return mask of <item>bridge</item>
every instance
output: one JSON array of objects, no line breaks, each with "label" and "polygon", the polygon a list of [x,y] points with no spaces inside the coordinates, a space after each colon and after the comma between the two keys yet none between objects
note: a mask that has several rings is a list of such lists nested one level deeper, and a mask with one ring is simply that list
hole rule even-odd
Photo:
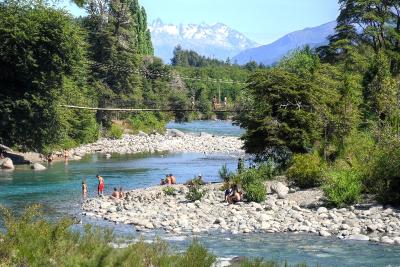
[{"label": "bridge", "polygon": [[[203,110],[191,108],[193,109],[168,109],[146,108],[122,108],[92,107],[81,106],[69,105],[60,105],[61,107],[73,109],[89,110],[96,111],[107,111],[128,112],[158,112],[156,111],[163,112],[188,112],[201,111]],[[221,106],[221,105],[217,105],[211,110],[214,112],[228,113],[232,112],[236,112],[235,108],[231,110],[227,109],[218,109],[222,107]]]}]

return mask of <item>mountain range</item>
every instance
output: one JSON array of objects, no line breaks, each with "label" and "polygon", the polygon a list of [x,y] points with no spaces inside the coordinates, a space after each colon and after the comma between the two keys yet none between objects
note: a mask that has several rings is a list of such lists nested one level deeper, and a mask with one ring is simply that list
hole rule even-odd
[{"label": "mountain range", "polygon": [[233,58],[233,62],[240,64],[245,64],[252,60],[267,65],[275,64],[278,61],[289,52],[295,49],[308,45],[312,48],[327,44],[328,42],[328,36],[334,34],[336,25],[336,21],[332,21],[316,27],[308,28],[290,33],[270,44],[257,47],[245,50],[240,53]]},{"label": "mountain range", "polygon": [[155,55],[163,59],[165,63],[170,63],[170,59],[173,57],[173,50],[179,43],[183,49],[191,49],[204,56],[225,60],[229,57],[231,58],[244,50],[258,46],[258,44],[248,38],[243,34],[221,23],[210,25],[204,23],[198,24],[184,24],[176,25],[163,23],[161,19],[156,19],[148,27],[151,33],[153,45],[155,51]]}]

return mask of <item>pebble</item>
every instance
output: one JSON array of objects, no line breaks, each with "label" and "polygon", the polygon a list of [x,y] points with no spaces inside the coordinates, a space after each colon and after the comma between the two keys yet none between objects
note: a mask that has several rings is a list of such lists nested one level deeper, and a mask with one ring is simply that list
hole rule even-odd
[{"label": "pebble", "polygon": [[[110,197],[104,197],[88,199],[82,204],[83,212],[86,216],[100,217],[116,223],[133,224],[138,231],[157,229],[163,229],[168,232],[175,233],[195,233],[219,231],[224,233],[229,232],[233,234],[291,232],[301,232],[314,233],[324,237],[335,236],[342,239],[379,242],[400,245],[400,226],[398,218],[399,211],[395,209],[386,210],[373,207],[371,211],[355,209],[329,209],[321,206],[317,210],[309,208],[300,208],[298,204],[315,191],[300,190],[295,193],[288,194],[286,199],[278,199],[277,194],[268,195],[266,201],[259,203],[246,203],[234,204],[220,203],[224,198],[224,192],[220,190],[222,184],[211,184],[203,186],[207,194],[199,201],[188,203],[185,196],[188,191],[187,187],[182,185],[174,185],[177,193],[175,196],[166,196],[161,185],[143,189],[138,189],[127,192],[127,197],[123,200],[116,200]],[[377,214],[382,215],[382,219],[375,219]],[[391,214],[388,218],[387,213]]]}]

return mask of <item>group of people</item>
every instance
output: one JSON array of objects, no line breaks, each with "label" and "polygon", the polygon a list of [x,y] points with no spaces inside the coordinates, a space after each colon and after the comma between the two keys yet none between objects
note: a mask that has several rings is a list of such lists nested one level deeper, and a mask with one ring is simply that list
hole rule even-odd
[{"label": "group of people", "polygon": [[165,179],[161,179],[160,184],[161,185],[169,185],[176,184],[176,177],[171,174],[167,174]]},{"label": "group of people", "polygon": [[119,189],[118,191],[118,189],[114,187],[114,190],[112,194],[112,197],[119,199],[124,199],[126,195],[126,194],[123,190],[121,186]]},{"label": "group of people", "polygon": [[[105,186],[104,182],[104,178],[97,174],[96,177],[98,180],[97,192],[99,196],[102,195],[103,195]],[[82,193],[84,197],[86,197],[88,193],[88,187],[85,179],[83,179],[82,184]],[[121,190],[122,192],[122,187]]]}]

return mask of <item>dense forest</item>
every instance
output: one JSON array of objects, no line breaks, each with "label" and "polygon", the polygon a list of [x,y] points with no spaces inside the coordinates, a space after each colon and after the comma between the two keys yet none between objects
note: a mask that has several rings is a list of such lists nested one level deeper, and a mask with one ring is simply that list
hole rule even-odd
[{"label": "dense forest", "polygon": [[252,111],[237,113],[236,122],[248,131],[243,137],[247,153],[255,154],[259,161],[272,161],[281,171],[285,171],[291,182],[304,188],[322,185],[329,200],[335,205],[350,204],[359,201],[363,193],[377,194],[379,200],[385,203],[400,203],[400,133],[399,129],[400,109],[399,103],[400,25],[400,6],[398,1],[354,0],[340,0],[340,13],[337,19],[336,33],[329,38],[329,44],[314,51],[307,47],[293,52],[282,60],[273,68],[257,71],[250,76],[248,86],[242,91],[241,106]]}]

